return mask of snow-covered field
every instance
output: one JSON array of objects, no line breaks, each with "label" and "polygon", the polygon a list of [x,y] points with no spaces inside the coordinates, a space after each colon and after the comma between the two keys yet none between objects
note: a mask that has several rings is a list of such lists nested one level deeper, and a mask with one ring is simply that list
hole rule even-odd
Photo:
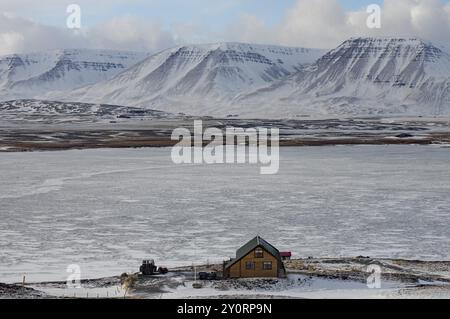
[{"label": "snow-covered field", "polygon": [[316,257],[363,256],[437,260],[450,259],[450,148],[434,146],[354,146],[356,147],[281,148],[280,174],[272,176],[259,176],[259,167],[246,165],[178,166],[171,163],[170,149],[150,149],[94,150],[22,153],[2,153],[0,157],[0,282],[19,282],[25,274],[27,282],[47,280],[65,280],[67,265],[80,264],[83,278],[93,278],[137,271],[141,258],[155,258],[158,265],[177,266],[215,262],[234,255],[237,248],[258,233],[281,250],[292,250],[295,257]]}]

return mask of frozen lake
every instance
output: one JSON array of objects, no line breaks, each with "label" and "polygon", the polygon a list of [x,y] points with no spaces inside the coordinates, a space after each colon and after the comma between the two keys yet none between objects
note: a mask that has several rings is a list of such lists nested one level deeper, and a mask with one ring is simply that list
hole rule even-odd
[{"label": "frozen lake", "polygon": [[431,146],[356,146],[350,147],[282,148],[279,175],[260,176],[258,166],[240,165],[195,165],[176,166],[170,162],[170,149],[152,149],[94,150],[0,154],[0,282],[18,282],[25,274],[28,281],[65,280],[67,265],[80,264],[83,279],[137,271],[142,258],[155,258],[158,265],[172,266],[219,261],[235,254],[235,250],[258,233],[281,250],[292,250],[295,257],[359,256],[413,258],[437,260],[450,259],[450,149]]}]

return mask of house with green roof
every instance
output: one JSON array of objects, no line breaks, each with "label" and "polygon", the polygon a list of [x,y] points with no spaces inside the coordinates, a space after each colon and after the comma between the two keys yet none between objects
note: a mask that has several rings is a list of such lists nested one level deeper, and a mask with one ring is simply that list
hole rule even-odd
[{"label": "house with green roof", "polygon": [[225,262],[223,272],[224,278],[284,278],[286,273],[280,252],[272,245],[259,236],[257,236],[236,251],[236,258],[231,259],[229,262]]}]

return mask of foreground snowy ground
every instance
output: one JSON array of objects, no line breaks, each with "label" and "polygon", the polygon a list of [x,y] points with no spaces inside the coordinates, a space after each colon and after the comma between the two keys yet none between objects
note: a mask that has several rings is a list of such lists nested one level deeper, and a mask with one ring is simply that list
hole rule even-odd
[{"label": "foreground snowy ground", "polygon": [[142,259],[155,258],[158,265],[171,267],[218,262],[235,255],[236,249],[258,233],[281,250],[291,250],[296,258],[317,257],[362,256],[431,260],[450,260],[450,203],[449,148],[434,146],[354,146],[356,147],[282,148],[279,175],[259,176],[259,167],[246,165],[176,166],[170,162],[170,149],[154,149],[94,150],[26,153],[4,153],[0,157],[0,186],[0,282],[21,282],[25,274],[27,282],[67,280],[67,265],[80,265],[82,278],[98,278],[136,272]]},{"label": "foreground snowy ground", "polygon": [[[309,259],[286,261],[285,265],[288,275],[286,279],[266,279],[262,278],[221,280],[221,265],[206,265],[195,268],[200,271],[215,271],[218,275],[218,280],[208,281],[196,281],[192,267],[183,267],[171,270],[167,275],[144,276],[137,274],[130,274],[106,278],[83,280],[79,288],[69,288],[65,282],[54,282],[27,284],[25,288],[21,285],[9,286],[0,284],[0,298],[122,298],[143,299],[216,298],[225,299],[248,298],[256,299],[287,298],[349,298],[353,299],[364,298],[450,298],[450,262],[437,262],[411,261],[395,259],[374,259],[361,256],[357,258]],[[370,267],[379,266],[379,283],[372,286]],[[200,289],[195,289],[193,283],[201,285]]]}]

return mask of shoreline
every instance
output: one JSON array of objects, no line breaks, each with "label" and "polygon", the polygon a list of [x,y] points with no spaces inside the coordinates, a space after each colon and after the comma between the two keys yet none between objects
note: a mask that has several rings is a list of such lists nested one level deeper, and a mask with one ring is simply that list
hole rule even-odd
[{"label": "shoreline", "polygon": [[[293,298],[332,298],[336,297],[352,299],[369,298],[384,298],[388,295],[395,298],[450,298],[450,261],[433,261],[361,257],[343,258],[295,259],[284,262],[289,277],[285,279],[272,278],[234,279],[207,281],[202,281],[202,289],[191,289],[194,278],[192,267],[188,266],[171,269],[168,275],[142,276],[137,273],[96,279],[85,279],[81,281],[82,289],[78,290],[67,289],[66,283],[61,281],[20,284],[0,284],[0,298],[37,298],[41,299],[80,298],[128,298],[135,299],[158,298],[180,299],[187,298],[245,298],[268,299],[284,297]],[[365,286],[370,273],[366,270],[369,265],[378,265],[381,270],[382,289],[370,289]],[[214,271],[220,273],[221,265],[197,266],[197,271]],[[131,285],[127,278],[133,278]]]},{"label": "shoreline", "polygon": [[[154,148],[161,148],[172,147],[178,144],[180,141],[174,141],[169,138],[128,139],[121,138],[115,139],[103,140],[105,139],[80,141],[69,140],[66,142],[51,142],[41,141],[31,142],[19,141],[11,143],[0,143],[0,153],[47,151],[81,150],[94,149],[107,149]],[[450,133],[444,135],[424,137],[422,138],[404,138],[387,136],[381,137],[368,137],[360,138],[356,137],[324,138],[299,138],[280,140],[279,147],[310,147],[335,146],[384,145],[435,145],[450,146]],[[205,142],[204,146],[209,144]]]},{"label": "shoreline", "polygon": [[[151,119],[143,118],[121,119],[117,123],[97,122],[93,119],[87,120],[58,121],[58,119],[45,117],[32,119],[18,117],[13,121],[7,119],[0,122],[0,152],[52,151],[78,149],[119,148],[153,148],[172,147],[180,142],[171,138],[173,131],[178,128],[183,128],[192,132],[195,118],[183,118]],[[277,120],[201,118],[203,129],[216,128],[224,133],[227,128],[232,127],[243,130],[261,127],[268,128],[279,128],[280,147],[315,146],[368,145],[431,145],[435,144],[450,145],[450,118],[395,118],[304,119]],[[209,141],[204,141],[204,145],[209,145]],[[223,145],[228,142],[224,138]]]}]

